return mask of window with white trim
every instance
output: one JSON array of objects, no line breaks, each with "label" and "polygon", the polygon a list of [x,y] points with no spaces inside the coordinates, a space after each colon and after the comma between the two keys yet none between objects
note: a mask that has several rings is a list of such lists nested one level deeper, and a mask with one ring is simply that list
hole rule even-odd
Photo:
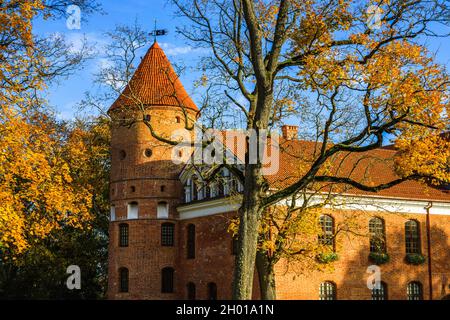
[{"label": "window with white trim", "polygon": [[138,219],[138,203],[136,202],[132,202],[128,204],[127,211],[127,219]]},{"label": "window with white trim", "polygon": [[164,202],[158,202],[157,207],[157,219],[168,219],[169,217],[169,208],[168,203],[163,201]]}]

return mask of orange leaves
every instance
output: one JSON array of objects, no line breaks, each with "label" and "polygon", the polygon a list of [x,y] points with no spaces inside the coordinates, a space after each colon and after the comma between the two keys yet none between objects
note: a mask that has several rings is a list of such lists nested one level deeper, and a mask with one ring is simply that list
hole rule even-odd
[{"label": "orange leaves", "polygon": [[32,20],[43,7],[42,1],[38,0],[8,0],[0,3],[0,33],[2,40],[0,50],[0,60],[2,64],[0,75],[0,80],[4,85],[1,90],[0,99],[0,103],[7,103],[11,104],[19,102],[26,89],[33,88],[39,89],[42,85],[39,75],[30,72],[31,66],[37,65],[41,58],[35,54],[32,30]]},{"label": "orange leaves", "polygon": [[266,38],[271,34],[276,22],[278,11],[279,13],[279,7],[276,1],[268,1],[258,0],[255,4],[256,15],[258,18],[258,22],[263,33]]},{"label": "orange leaves", "polygon": [[61,135],[55,132],[55,127],[50,125],[48,119],[37,117],[31,122],[19,114],[4,109],[1,114],[0,127],[0,188],[0,248],[7,249],[8,256],[13,257],[27,249],[36,239],[45,238],[54,230],[66,225],[81,227],[91,219],[91,191],[85,186],[76,184],[72,178],[73,165],[70,160],[62,156],[66,147],[62,142]]},{"label": "orange leaves", "polygon": [[298,53],[307,50],[320,50],[328,45],[333,39],[333,33],[337,30],[346,30],[350,27],[352,19],[349,9],[350,1],[340,1],[330,2],[326,4],[322,4],[317,1],[293,1],[292,5],[300,12],[304,14],[299,24],[290,30],[290,35],[294,43],[293,49]]},{"label": "orange leaves", "polygon": [[448,134],[440,134],[429,129],[423,128],[422,129],[411,127],[404,130],[403,134],[396,142],[396,147],[400,150],[395,159],[397,168],[400,175],[405,176],[416,174],[432,178],[427,181],[435,185],[439,185],[443,183],[450,183],[450,140]]}]

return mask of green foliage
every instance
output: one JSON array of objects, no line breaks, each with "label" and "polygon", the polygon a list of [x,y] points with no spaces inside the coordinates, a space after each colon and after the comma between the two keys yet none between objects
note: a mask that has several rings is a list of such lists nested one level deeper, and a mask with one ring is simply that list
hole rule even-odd
[{"label": "green foliage", "polygon": [[384,264],[388,262],[389,262],[390,258],[388,254],[384,252],[370,252],[369,257],[368,255],[369,261],[370,261],[378,265]]},{"label": "green foliage", "polygon": [[426,257],[423,255],[419,253],[415,254],[408,254],[405,256],[405,260],[408,264],[415,265],[420,265],[425,263],[426,261]]},{"label": "green foliage", "polygon": [[318,254],[316,258],[319,263],[324,263],[324,264],[333,262],[338,260],[339,258],[338,254],[336,252],[333,252],[329,253],[322,253]]},{"label": "green foliage", "polygon": [[[0,299],[99,299],[103,298],[106,286],[107,256],[107,235],[97,230],[81,231],[72,227],[56,231],[52,236],[31,247],[26,253],[19,257],[19,264],[8,262],[0,262]],[[81,270],[81,290],[67,290],[66,282],[68,275],[66,271],[69,265],[78,265]]]}]

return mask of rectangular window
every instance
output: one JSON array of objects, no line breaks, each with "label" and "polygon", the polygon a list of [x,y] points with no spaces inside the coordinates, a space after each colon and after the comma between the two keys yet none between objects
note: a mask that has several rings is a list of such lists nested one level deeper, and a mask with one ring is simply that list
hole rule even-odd
[{"label": "rectangular window", "polygon": [[319,244],[324,245],[330,246],[334,248],[334,220],[331,216],[327,215],[323,215],[321,216],[320,217],[320,225],[322,230],[322,234],[318,237]]},{"label": "rectangular window", "polygon": [[122,247],[126,247],[128,246],[129,238],[129,229],[127,224],[122,224],[120,225],[119,226],[119,246]]},{"label": "rectangular window", "polygon": [[127,210],[127,219],[138,219],[138,203],[134,202],[133,202],[129,204],[128,203]]},{"label": "rectangular window", "polygon": [[161,226],[161,245],[164,246],[174,246],[174,224],[170,223],[163,223]]},{"label": "rectangular window", "polygon": [[336,300],[336,287],[334,283],[329,282],[325,282],[320,284],[320,288],[319,297],[320,300]]},{"label": "rectangular window", "polygon": [[129,291],[129,276],[128,269],[124,268],[121,268],[119,273],[120,279],[120,292],[124,292],[124,293]]},{"label": "rectangular window", "polygon": [[421,253],[420,238],[420,234],[418,221],[410,220],[406,222],[405,227],[405,237],[406,253],[409,254],[417,254]]},{"label": "rectangular window", "polygon": [[190,259],[194,259],[195,257],[195,225],[191,224],[189,224],[187,228],[187,258]]},{"label": "rectangular window", "polygon": [[174,291],[174,269],[169,267],[162,269],[161,290],[162,293],[173,293]]}]

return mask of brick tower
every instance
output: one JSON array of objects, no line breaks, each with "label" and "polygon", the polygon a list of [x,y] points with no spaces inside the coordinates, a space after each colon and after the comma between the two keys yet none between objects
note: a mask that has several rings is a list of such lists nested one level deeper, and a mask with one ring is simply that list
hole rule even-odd
[{"label": "brick tower", "polygon": [[161,283],[161,272],[173,275],[169,279],[176,277],[176,266],[178,253],[176,244],[177,214],[176,207],[183,199],[183,187],[178,178],[181,169],[180,165],[176,165],[171,161],[172,147],[153,137],[152,132],[160,137],[169,138],[174,130],[185,127],[186,120],[190,126],[197,119],[198,110],[182,85],[168,59],[156,41],[144,56],[130,81],[122,93],[110,108],[108,112],[113,120],[111,144],[112,160],[110,187],[111,211],[108,277],[108,299],[170,299],[177,298],[173,292],[164,293],[162,286],[170,286],[170,283]]}]

